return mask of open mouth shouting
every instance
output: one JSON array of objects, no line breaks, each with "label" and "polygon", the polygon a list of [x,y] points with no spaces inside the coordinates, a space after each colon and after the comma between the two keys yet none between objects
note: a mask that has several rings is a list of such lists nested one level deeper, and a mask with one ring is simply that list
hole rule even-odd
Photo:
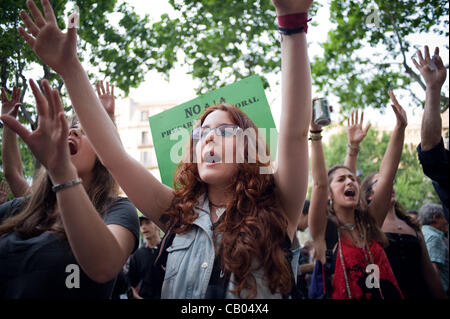
[{"label": "open mouth shouting", "polygon": [[220,163],[222,159],[220,155],[219,155],[213,151],[209,151],[211,152],[207,152],[203,157],[203,161],[206,165],[208,167],[214,166]]},{"label": "open mouth shouting", "polygon": [[68,142],[70,154],[72,156],[77,154],[78,150],[78,143],[73,138],[69,138]]},{"label": "open mouth shouting", "polygon": [[356,200],[356,191],[352,188],[346,188],[348,189],[344,190],[344,195],[346,199],[352,200]]}]

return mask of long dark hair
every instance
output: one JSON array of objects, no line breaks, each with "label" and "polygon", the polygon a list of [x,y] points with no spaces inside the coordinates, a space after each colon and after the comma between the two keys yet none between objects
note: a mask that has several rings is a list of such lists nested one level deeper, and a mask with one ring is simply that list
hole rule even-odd
[{"label": "long dark hair", "polygon": [[[421,231],[421,225],[419,221],[414,219],[407,215],[406,210],[396,199],[394,206],[396,216],[416,231]],[[379,172],[374,172],[365,177],[362,183],[361,187],[361,191],[364,195],[363,199],[366,203],[370,202],[368,198],[374,193],[373,188],[373,182],[374,176]]]},{"label": "long dark hair", "polygon": [[[370,244],[370,240],[375,240],[384,247],[388,245],[388,240],[385,234],[381,230],[374,219],[369,212],[368,208],[368,204],[365,199],[364,192],[361,190],[359,193],[359,198],[357,207],[355,209],[355,220],[356,224],[363,234],[366,244]],[[329,169],[328,174],[328,185],[330,186],[334,176],[334,174],[337,170],[342,168],[352,172],[347,166],[343,165],[335,165]],[[336,215],[332,208],[330,204],[328,206],[328,214]]]},{"label": "long dark hair", "polygon": [[[5,220],[0,226],[0,236],[8,233],[15,232],[24,238],[29,238],[37,236],[46,231],[51,231],[65,237],[65,231],[59,214],[55,213],[56,195],[52,188],[52,183],[45,168],[41,167],[35,178],[32,186],[25,199],[24,203],[18,208],[21,212]],[[94,206],[101,216],[105,214],[112,201],[118,194],[118,185],[108,171],[102,164],[97,157],[92,172],[93,173],[92,180],[86,190],[86,192]],[[78,121],[74,116],[72,123]]]},{"label": "long dark hair", "polygon": [[[215,234],[220,235],[221,240],[217,252],[221,258],[223,270],[234,274],[236,289],[232,291],[240,296],[244,289],[248,291],[248,298],[257,296],[257,287],[256,280],[252,272],[263,267],[269,288],[272,293],[289,293],[292,287],[290,266],[287,261],[286,254],[282,247],[287,235],[288,220],[280,205],[273,174],[260,174],[260,167],[267,167],[270,163],[262,163],[257,155],[256,163],[249,163],[247,156],[244,163],[237,164],[238,170],[227,190],[234,192],[234,196],[226,205],[226,209],[222,221],[215,230]],[[198,216],[193,210],[201,195],[207,192],[208,186],[199,176],[197,164],[192,162],[195,151],[195,142],[191,136],[187,156],[191,158],[180,163],[175,174],[174,181],[175,195],[170,208],[166,213],[169,218],[169,224],[173,226],[176,232],[181,233],[191,229],[194,221]],[[235,123],[242,129],[253,128],[257,133],[257,128],[247,115],[237,107],[221,104],[208,108],[202,116],[197,126],[201,126],[207,116],[214,111],[219,110],[227,112]],[[244,153],[248,155],[249,141],[245,140],[245,149]],[[264,143],[266,154],[268,153],[267,147]],[[255,267],[255,260],[258,262]]]}]

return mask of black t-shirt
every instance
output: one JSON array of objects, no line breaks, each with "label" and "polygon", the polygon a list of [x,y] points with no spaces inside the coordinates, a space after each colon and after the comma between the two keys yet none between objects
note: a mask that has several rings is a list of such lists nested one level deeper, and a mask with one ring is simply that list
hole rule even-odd
[{"label": "black t-shirt", "polygon": [[[0,299],[110,299],[115,279],[103,284],[94,282],[84,272],[72,253],[68,240],[50,232],[45,232],[38,236],[26,239],[22,238],[16,233],[6,234],[0,237]],[[113,224],[125,227],[135,236],[135,246],[133,251],[137,250],[139,234],[139,222],[136,209],[132,203],[126,198],[117,198],[105,214],[104,221],[106,225]],[[23,197],[0,205],[0,224],[7,218],[19,212]]]},{"label": "black t-shirt", "polygon": [[157,255],[159,250],[159,245],[157,248],[141,247],[130,257],[129,270],[127,275],[129,283],[132,287],[138,288],[138,292],[141,297],[145,299],[160,299],[160,289],[157,284],[152,279],[152,274],[153,264]]}]

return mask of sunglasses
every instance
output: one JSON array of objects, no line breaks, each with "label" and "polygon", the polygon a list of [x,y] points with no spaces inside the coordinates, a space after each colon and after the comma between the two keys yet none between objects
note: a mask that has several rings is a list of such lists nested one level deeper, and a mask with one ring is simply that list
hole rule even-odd
[{"label": "sunglasses", "polygon": [[205,127],[199,127],[195,128],[192,132],[192,136],[194,140],[198,140],[206,138],[206,136],[208,136],[211,131],[214,131],[215,135],[219,137],[229,137],[237,135],[237,134],[240,129],[240,127],[236,125],[232,124],[222,124],[217,127],[213,128]]}]

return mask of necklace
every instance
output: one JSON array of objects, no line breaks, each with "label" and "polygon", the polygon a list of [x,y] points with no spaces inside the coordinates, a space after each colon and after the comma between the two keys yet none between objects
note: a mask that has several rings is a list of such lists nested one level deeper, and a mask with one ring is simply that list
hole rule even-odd
[{"label": "necklace", "polygon": [[340,229],[352,231],[353,230],[356,228],[356,224],[348,223],[344,224],[339,226]]},{"label": "necklace", "polygon": [[401,225],[397,225],[397,229],[400,230],[404,229],[403,228]]},{"label": "necklace", "polygon": [[215,204],[211,201],[208,202],[212,205],[211,206],[218,208],[222,208],[226,206],[222,205],[217,205]]}]

